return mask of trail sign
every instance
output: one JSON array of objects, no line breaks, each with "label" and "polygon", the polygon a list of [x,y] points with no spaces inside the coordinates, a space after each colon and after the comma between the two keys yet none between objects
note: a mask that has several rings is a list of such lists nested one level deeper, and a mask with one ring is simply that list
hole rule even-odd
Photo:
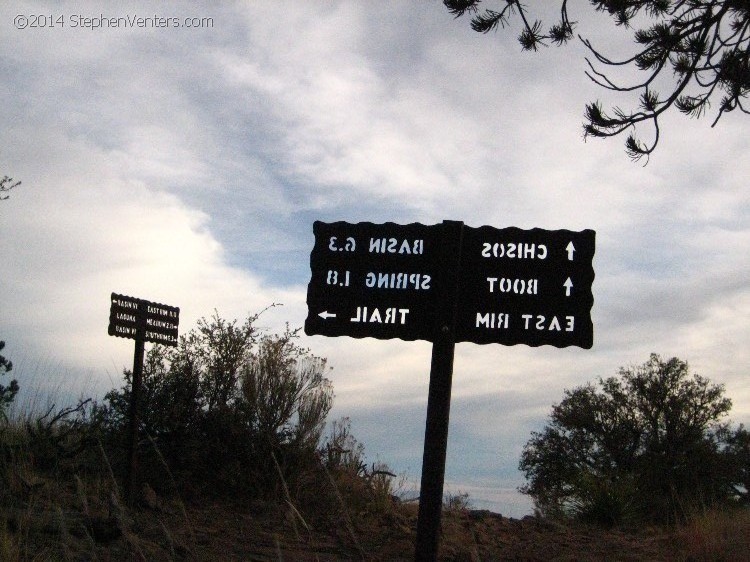
[{"label": "trail sign", "polygon": [[432,340],[435,323],[436,258],[439,249],[438,232],[434,227],[415,223],[410,225],[336,222],[329,224],[317,221],[313,225],[315,243],[311,256],[311,280],[308,286],[307,303],[309,312],[305,324],[305,333],[331,336],[372,337],[380,339]]},{"label": "trail sign", "polygon": [[129,462],[125,479],[125,496],[128,504],[132,507],[134,500],[134,492],[136,488],[137,470],[138,416],[140,391],[143,373],[144,345],[146,341],[171,346],[177,346],[179,315],[179,308],[119,294],[112,292],[111,297],[110,315],[108,330],[109,335],[127,338],[135,340],[134,356],[128,417],[129,423],[128,438]]},{"label": "trail sign", "polygon": [[464,229],[457,315],[456,342],[540,345],[593,347],[593,326],[590,315],[593,303],[592,284],[595,276],[592,264],[595,244],[594,230],[580,231],[506,228],[500,229],[485,227]]},{"label": "trail sign", "polygon": [[[580,231],[482,227],[474,228],[459,223],[461,235],[456,311],[455,342],[487,343],[591,347],[593,343],[593,327],[590,316],[593,300],[592,290],[595,235],[593,230]],[[442,244],[440,225],[426,225],[415,223],[409,225],[337,222],[328,224],[317,221],[314,225],[315,243],[311,256],[311,280],[308,286],[306,334],[434,341],[440,327],[435,313],[439,296],[446,288],[446,273],[437,266]]]},{"label": "trail sign", "polygon": [[455,342],[568,346],[593,347],[593,327],[591,319],[595,231],[579,231],[481,227],[475,229],[453,220],[430,226],[415,223],[407,225],[316,221],[313,227],[315,243],[310,260],[312,274],[307,296],[308,312],[304,333],[311,335],[420,339],[433,342],[416,542],[415,561],[437,560]]},{"label": "trail sign", "polygon": [[177,346],[179,315],[179,308],[169,306],[115,293],[111,293],[110,317],[108,331],[109,335],[141,340],[171,346]]}]

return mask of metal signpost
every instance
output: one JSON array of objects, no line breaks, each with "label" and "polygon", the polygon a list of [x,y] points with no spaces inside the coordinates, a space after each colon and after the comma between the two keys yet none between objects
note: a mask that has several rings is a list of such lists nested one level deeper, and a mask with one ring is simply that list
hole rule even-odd
[{"label": "metal signpost", "polygon": [[448,431],[455,342],[539,345],[593,347],[593,327],[591,319],[595,231],[579,231],[481,227],[474,229],[454,220],[428,226],[416,223],[407,225],[315,221],[313,229],[316,241],[311,255],[311,280],[308,286],[305,334],[312,335],[370,337],[381,339],[425,340],[433,342],[415,555],[415,561],[437,560]]},{"label": "metal signpost", "polygon": [[128,504],[133,505],[137,467],[138,419],[138,402],[143,374],[144,346],[145,341],[176,347],[178,339],[179,308],[152,302],[128,296],[112,293],[108,334],[135,340],[135,348],[131,387],[131,397],[129,407],[129,458],[128,471],[125,481],[125,497]]}]

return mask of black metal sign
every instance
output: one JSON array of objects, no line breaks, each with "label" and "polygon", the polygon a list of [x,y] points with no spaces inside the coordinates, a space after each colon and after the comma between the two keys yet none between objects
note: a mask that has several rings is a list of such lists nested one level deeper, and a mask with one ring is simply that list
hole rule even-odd
[{"label": "black metal sign", "polygon": [[[595,234],[593,230],[580,231],[481,227],[474,228],[461,225],[461,240],[456,309],[455,342],[461,342],[566,346],[593,347],[593,329],[590,314],[593,303],[592,293]],[[311,278],[307,294],[308,314],[304,331],[309,335],[342,336],[434,341],[439,328],[435,312],[445,275],[438,270],[441,225],[350,223],[342,222],[326,223],[314,222],[315,245],[311,254]]]},{"label": "black metal sign", "polygon": [[169,346],[176,346],[178,341],[179,308],[152,302],[128,296],[112,293],[109,324],[108,331],[109,335],[151,342]]},{"label": "black metal sign", "polygon": [[456,326],[456,342],[461,342],[538,345],[593,347],[593,326],[590,313],[593,303],[592,287],[594,272],[592,263],[595,247],[595,232],[591,230],[580,231],[507,228],[499,229],[486,226],[478,228],[464,228]]},{"label": "black metal sign", "polygon": [[108,331],[109,335],[127,338],[135,340],[134,359],[128,417],[129,424],[128,437],[128,453],[129,459],[124,490],[128,505],[133,506],[137,485],[137,450],[139,421],[138,406],[143,373],[144,348],[146,341],[176,347],[178,340],[179,308],[169,306],[111,292],[111,304]]},{"label": "black metal sign", "polygon": [[372,337],[380,339],[432,340],[435,323],[436,258],[439,244],[435,227],[415,223],[410,225],[336,222],[330,224],[317,221],[314,225],[315,245],[311,254],[311,278],[307,293],[308,315],[305,324],[305,333],[331,336]]}]

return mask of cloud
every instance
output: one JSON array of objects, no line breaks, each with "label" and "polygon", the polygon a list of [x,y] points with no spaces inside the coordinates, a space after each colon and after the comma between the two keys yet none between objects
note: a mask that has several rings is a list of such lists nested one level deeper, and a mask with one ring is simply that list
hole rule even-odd
[{"label": "cloud", "polygon": [[[153,167],[149,159],[132,161],[122,155],[93,147],[89,143],[48,133],[46,161],[32,161],[23,156],[17,169],[24,182],[12,200],[5,201],[0,252],[5,258],[2,280],[3,337],[24,355],[52,356],[64,366],[89,370],[99,379],[114,365],[130,368],[132,349],[124,340],[107,336],[110,291],[181,307],[181,332],[192,328],[199,317],[210,315],[213,309],[230,318],[258,312],[273,303],[287,303],[285,313],[300,317],[304,299],[301,288],[286,289],[270,287],[257,275],[228,266],[226,253],[209,230],[209,216],[187,206],[176,196],[131,177],[130,170]],[[278,310],[272,310],[258,322],[278,330],[284,325]],[[158,160],[159,145],[150,147]],[[162,177],[170,175],[169,169],[159,169]]]}]

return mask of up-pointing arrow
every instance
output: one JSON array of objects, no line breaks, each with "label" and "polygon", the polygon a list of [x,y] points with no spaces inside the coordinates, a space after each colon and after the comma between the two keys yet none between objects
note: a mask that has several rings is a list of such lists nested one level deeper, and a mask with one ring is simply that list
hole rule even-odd
[{"label": "up-pointing arrow", "polygon": [[573,261],[573,255],[575,251],[575,248],[572,242],[572,241],[567,245],[566,249],[568,253],[568,259],[569,261]]},{"label": "up-pointing arrow", "polygon": [[319,316],[325,320],[327,320],[329,318],[335,318],[337,315],[335,313],[331,313],[327,311],[322,311],[324,312],[319,313]]},{"label": "up-pointing arrow", "polygon": [[570,278],[569,276],[564,284],[565,289],[566,287],[566,296],[570,296],[571,294],[571,290],[573,286],[573,284]]}]

